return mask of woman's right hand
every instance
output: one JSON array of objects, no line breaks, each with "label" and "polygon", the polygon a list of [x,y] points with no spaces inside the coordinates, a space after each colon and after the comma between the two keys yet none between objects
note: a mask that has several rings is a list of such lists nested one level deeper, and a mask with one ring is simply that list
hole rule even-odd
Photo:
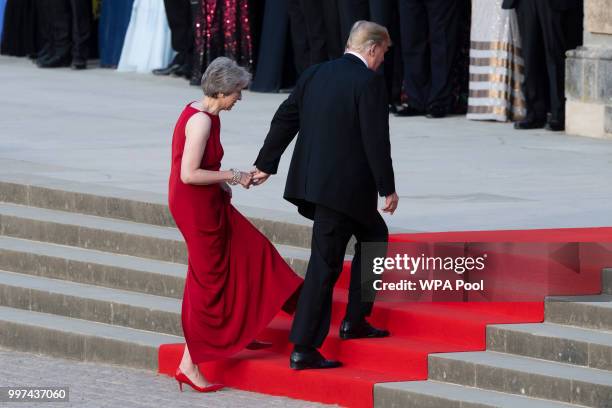
[{"label": "woman's right hand", "polygon": [[245,172],[241,172],[241,175],[239,183],[246,189],[250,189],[249,188],[251,185],[252,177],[253,177],[251,173]]}]

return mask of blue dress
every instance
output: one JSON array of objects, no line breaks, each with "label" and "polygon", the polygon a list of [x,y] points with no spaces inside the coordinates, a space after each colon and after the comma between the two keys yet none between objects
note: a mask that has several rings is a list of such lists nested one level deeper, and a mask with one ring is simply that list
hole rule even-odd
[{"label": "blue dress", "polygon": [[0,40],[2,37],[3,26],[4,20],[4,12],[6,4],[6,0],[0,0]]},{"label": "blue dress", "polygon": [[99,23],[99,40],[100,66],[105,67],[115,67],[118,65],[132,11],[133,4],[134,0],[103,0],[101,6],[101,13]]},{"label": "blue dress", "polygon": [[166,14],[163,0],[135,0],[133,4],[132,13],[125,37],[117,70],[121,72],[130,72],[149,73],[154,69],[167,67],[174,55],[171,45],[171,34]]}]

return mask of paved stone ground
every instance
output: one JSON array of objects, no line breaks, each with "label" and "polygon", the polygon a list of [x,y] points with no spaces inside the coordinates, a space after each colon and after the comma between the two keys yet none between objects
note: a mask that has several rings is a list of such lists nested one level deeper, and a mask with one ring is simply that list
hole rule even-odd
[{"label": "paved stone ground", "polygon": [[204,395],[185,388],[181,394],[174,379],[147,371],[103,364],[87,363],[55,358],[28,353],[16,352],[0,348],[0,387],[11,386],[69,386],[70,402],[42,403],[23,402],[19,403],[4,403],[0,402],[0,406],[19,408],[33,407],[40,408],[86,407],[91,408],[182,408],[205,407],[210,408],[233,407],[266,408],[270,407],[305,408],[328,407],[332,406],[230,389]]},{"label": "paved stone ground", "polygon": [[[467,121],[462,115],[438,120],[422,118],[390,118],[392,146],[400,205],[394,216],[384,216],[393,230],[434,231],[518,228],[612,226],[612,140],[598,140],[545,131],[515,131],[510,124]],[[92,69],[76,72],[69,69],[40,70],[25,58],[0,57],[0,177],[8,173],[24,173],[166,194],[172,129],[183,106],[201,95],[200,90],[177,78],[160,78],[145,74],[118,73],[108,69]],[[230,112],[222,112],[222,137],[225,150],[224,167],[250,167],[262,143],[274,112],[286,95],[245,93],[243,100]],[[234,203],[295,215],[295,209],[281,198],[290,155],[288,150],[282,160],[278,175],[256,190],[235,189]]]}]

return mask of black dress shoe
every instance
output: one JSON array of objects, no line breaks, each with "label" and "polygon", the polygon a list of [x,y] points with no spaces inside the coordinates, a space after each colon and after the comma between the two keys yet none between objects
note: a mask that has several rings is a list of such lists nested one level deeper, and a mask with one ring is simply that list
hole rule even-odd
[{"label": "black dress shoe", "polygon": [[47,59],[37,61],[37,66],[40,68],[51,68],[66,67],[70,66],[71,60],[70,56],[54,56]]},{"label": "black dress shoe", "polygon": [[311,351],[304,352],[292,351],[290,358],[290,368],[295,370],[314,369],[327,369],[340,367],[343,363],[333,360],[327,360],[318,350],[314,349]]},{"label": "black dress shoe", "polygon": [[545,129],[551,131],[564,131],[565,129],[565,118],[563,114],[553,116],[550,112],[547,116],[547,120],[546,122]]},{"label": "black dress shoe", "polygon": [[171,75],[172,74],[176,71],[181,68],[181,65],[174,63],[165,68],[155,69],[152,72],[154,75],[163,76]]},{"label": "black dress shoe", "polygon": [[85,60],[80,58],[74,58],[71,64],[71,68],[75,70],[82,70],[87,68],[87,64]]},{"label": "black dress shoe", "polygon": [[428,111],[426,117],[431,119],[432,118],[442,118],[446,116],[447,112],[445,108],[438,106],[433,106],[428,109]]},{"label": "black dress shoe", "polygon": [[363,338],[379,338],[388,337],[390,334],[388,330],[380,329],[376,328],[371,325],[364,319],[362,322],[356,323],[351,322],[343,319],[340,329],[339,335],[343,340]]},{"label": "black dress shoe", "polygon": [[171,73],[172,76],[179,77],[183,77],[189,79],[191,78],[192,71],[191,67],[190,67],[186,65],[181,65],[180,67]]},{"label": "black dress shoe", "polygon": [[425,114],[424,110],[418,109],[407,104],[403,104],[396,107],[396,113],[394,113],[395,116],[402,117],[421,116]]},{"label": "black dress shoe", "polygon": [[544,127],[546,122],[544,119],[532,118],[526,118],[526,119],[519,121],[515,122],[514,125],[514,129],[521,130],[535,129],[542,128]]}]

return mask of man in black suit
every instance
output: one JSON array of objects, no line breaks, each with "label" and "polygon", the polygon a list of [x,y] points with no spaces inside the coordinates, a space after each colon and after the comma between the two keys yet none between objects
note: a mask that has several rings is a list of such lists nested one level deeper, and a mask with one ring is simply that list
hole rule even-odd
[{"label": "man in black suit", "polygon": [[522,86],[526,101],[526,118],[514,124],[515,129],[531,129],[544,127],[549,130],[556,131],[564,130],[565,114],[565,52],[577,46],[580,42],[582,13],[582,0],[504,0],[502,5],[503,9],[516,9],[518,23],[522,41],[521,48],[524,61],[524,81]]},{"label": "man in black suit", "polygon": [[153,75],[171,75],[183,77],[190,79],[192,72],[192,65],[194,41],[193,21],[194,7],[197,7],[197,2],[190,0],[164,0],[165,10],[171,33],[171,39],[172,47],[177,53],[173,59],[167,67],[153,70]]},{"label": "man in black suit", "polygon": [[426,114],[430,118],[440,118],[445,116],[451,107],[452,97],[451,70],[457,45],[457,0],[399,0],[400,29],[403,60],[405,89],[408,99],[408,105],[398,111],[397,116],[414,116]]},{"label": "man in black suit", "polygon": [[333,289],[342,269],[347,243],[354,234],[357,242],[352,263],[348,305],[340,330],[341,339],[389,336],[388,331],[375,328],[365,320],[371,311],[374,291],[367,275],[361,280],[361,242],[388,242],[388,229],[377,209],[377,193],[385,199],[384,212],[393,213],[398,205],[390,149],[386,88],[383,77],[376,73],[390,44],[389,34],[385,28],[372,22],[359,21],[352,27],[345,55],[337,59],[311,67],[303,73],[290,96],[280,106],[274,116],[270,130],[255,162],[254,184],[260,184],[277,171],[281,155],[299,131],[287,179],[284,198],[298,206],[299,213],[314,220],[311,255],[290,336],[295,347],[290,359],[291,369],[339,367],[340,362],[325,359],[318,351],[329,331]]},{"label": "man in black suit", "polygon": [[74,69],[85,69],[89,51],[89,43],[92,26],[92,2],[88,0],[40,0],[39,4],[44,43],[37,61],[37,65],[42,68],[52,68],[70,66]]}]

